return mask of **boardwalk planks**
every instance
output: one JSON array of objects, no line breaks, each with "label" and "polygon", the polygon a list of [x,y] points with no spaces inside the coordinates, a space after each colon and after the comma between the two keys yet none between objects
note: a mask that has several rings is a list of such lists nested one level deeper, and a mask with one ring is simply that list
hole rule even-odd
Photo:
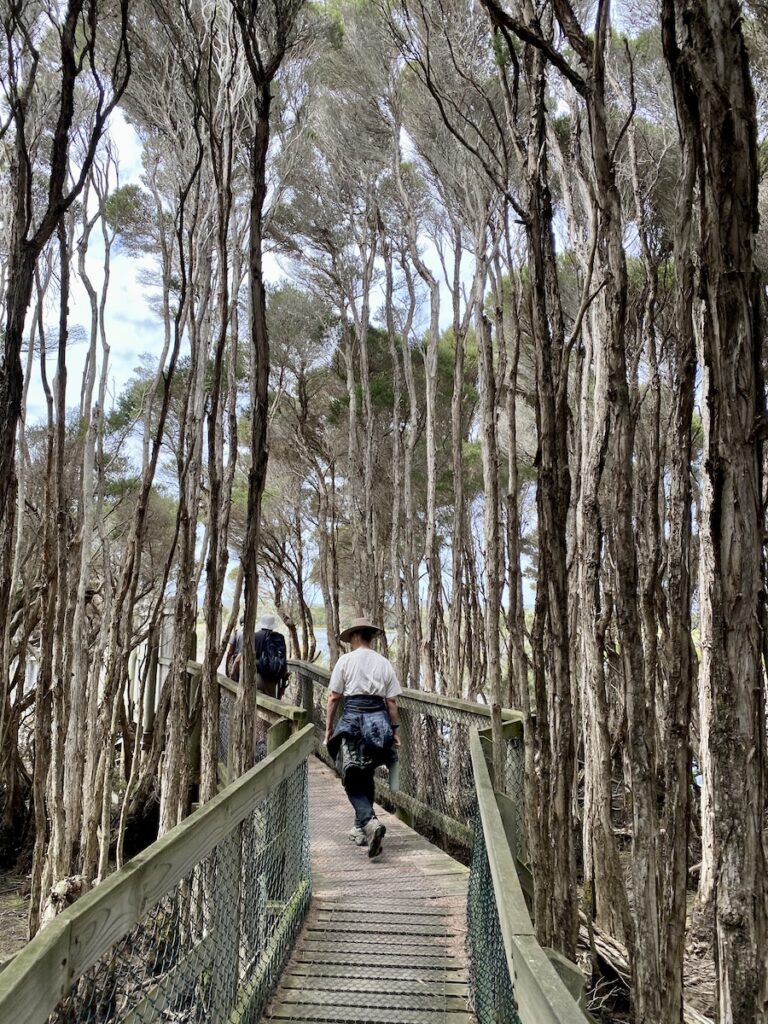
[{"label": "boardwalk planks", "polygon": [[327,766],[315,761],[310,768],[311,843],[314,903],[296,951],[283,976],[281,986],[265,1019],[277,1022],[370,1021],[391,1024],[469,1024],[467,966],[464,947],[468,870],[383,810],[377,813],[388,829],[381,856],[369,860],[366,849],[357,847],[346,837],[354,817],[339,780]]}]

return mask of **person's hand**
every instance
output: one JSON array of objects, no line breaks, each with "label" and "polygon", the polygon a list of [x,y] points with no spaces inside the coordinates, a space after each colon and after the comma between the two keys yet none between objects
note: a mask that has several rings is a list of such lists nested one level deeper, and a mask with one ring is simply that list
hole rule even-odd
[{"label": "person's hand", "polygon": [[399,730],[394,732],[393,746],[396,748],[401,748],[401,742],[399,734]]}]

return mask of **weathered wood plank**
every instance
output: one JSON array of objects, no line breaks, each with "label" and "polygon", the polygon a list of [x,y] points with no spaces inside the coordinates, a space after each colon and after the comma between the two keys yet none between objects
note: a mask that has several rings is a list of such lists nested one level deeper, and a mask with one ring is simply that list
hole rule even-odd
[{"label": "weathered wood plank", "polygon": [[377,928],[364,926],[341,928],[329,928],[321,926],[309,928],[306,933],[307,942],[325,941],[334,942],[349,942],[350,939],[357,942],[362,939],[387,948],[391,946],[414,946],[418,948],[427,945],[443,946],[447,942],[453,942],[464,937],[464,932],[460,932],[456,929],[449,931],[442,930],[438,932],[417,932],[402,930],[381,932]]},{"label": "weathered wood plank", "polygon": [[432,911],[424,910],[420,907],[411,914],[407,909],[397,910],[388,910],[383,907],[374,907],[366,909],[362,906],[358,909],[333,909],[322,906],[316,909],[316,919],[323,921],[365,923],[371,920],[396,927],[405,921],[415,924],[427,926],[439,926],[443,919],[450,917],[456,910],[437,908]]},{"label": "weathered wood plank", "polygon": [[[387,978],[355,977],[345,973],[343,983],[343,992],[370,991],[373,982],[383,982],[381,987],[391,994],[423,994],[434,991],[466,1000],[469,991],[467,982],[444,982],[447,972],[441,972],[432,978],[419,980],[411,978]],[[284,990],[321,991],[326,990],[336,992],[340,991],[339,976],[288,973],[283,978],[281,983]]]},{"label": "weathered wood plank", "polygon": [[459,895],[447,895],[441,892],[434,896],[424,896],[422,890],[410,900],[405,900],[399,897],[377,897],[374,893],[371,897],[343,895],[314,896],[314,905],[317,911],[321,913],[331,912],[368,913],[395,917],[410,916],[411,911],[420,916],[435,916],[442,917],[464,912],[466,903],[466,886],[463,890],[459,887]]},{"label": "weathered wood plank", "polygon": [[420,994],[402,993],[396,995],[389,990],[378,991],[370,987],[355,994],[353,999],[346,988],[342,991],[325,991],[319,990],[307,991],[291,990],[283,993],[282,1006],[308,1005],[328,1007],[355,1008],[385,1008],[415,1010],[453,1010],[466,1011],[467,1007],[466,999],[442,994],[438,991],[424,992]]},{"label": "weathered wood plank", "polygon": [[380,942],[365,943],[350,939],[345,942],[339,942],[315,940],[304,942],[301,951],[302,959],[306,961],[313,957],[328,957],[329,961],[341,958],[348,962],[358,962],[362,958],[370,956],[372,963],[395,963],[405,961],[429,966],[433,963],[445,966],[455,965],[460,966],[459,961],[452,957],[447,947],[430,946],[421,948],[421,952],[414,953],[415,947],[408,944],[383,946]]},{"label": "weathered wood plank", "polygon": [[327,917],[317,916],[315,925],[309,928],[309,934],[317,932],[338,934],[348,932],[358,935],[362,932],[367,935],[374,934],[378,936],[410,936],[416,938],[424,936],[444,937],[456,934],[456,929],[448,930],[439,918],[437,924],[429,924],[417,923],[403,919],[396,923],[386,922],[372,915],[357,915],[351,918],[340,919],[334,916]]},{"label": "weathered wood plank", "polygon": [[[470,1024],[471,1019],[468,1011],[423,1011],[387,1009],[366,1009],[364,1017],[365,1024]],[[313,1004],[295,1005],[289,1004],[278,1007],[273,1011],[272,1019],[279,1020],[322,1022],[354,1022],[358,1024],[361,1020],[360,1007],[327,1007]]]},{"label": "weathered wood plank", "polygon": [[293,727],[291,721],[287,719],[280,719],[271,726],[267,733],[267,754],[271,753],[277,750],[284,743],[288,740],[292,732]]},{"label": "weathered wood plank", "polygon": [[406,980],[419,981],[429,985],[454,983],[459,984],[467,983],[469,977],[464,964],[449,968],[434,966],[426,967],[413,965],[409,966],[373,965],[368,961],[355,967],[324,962],[317,963],[296,961],[289,966],[287,977],[306,975],[313,978],[322,977],[341,979],[349,978],[355,980],[366,979],[388,981]]},{"label": "weathered wood plank", "polygon": [[[436,901],[444,899],[446,895],[458,898],[466,896],[467,885],[465,880],[456,876],[443,876],[440,880],[440,887],[431,887],[428,882],[422,883],[428,894]],[[313,890],[324,897],[342,894],[349,890],[350,879],[335,880],[315,877],[313,881]],[[412,888],[419,885],[420,879],[407,878],[402,880],[405,888]],[[393,878],[389,887],[393,888],[400,883],[397,878]],[[419,895],[425,895],[422,891]]]}]

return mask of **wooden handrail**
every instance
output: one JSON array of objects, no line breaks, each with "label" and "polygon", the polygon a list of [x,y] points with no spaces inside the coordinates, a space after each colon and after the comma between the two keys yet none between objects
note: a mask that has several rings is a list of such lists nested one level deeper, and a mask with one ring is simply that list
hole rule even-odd
[{"label": "wooden handrail", "polygon": [[538,943],[519,880],[514,858],[509,846],[478,731],[473,728],[470,733],[470,749],[479,809],[510,978],[514,980],[514,991],[518,1014],[522,1024],[587,1024],[588,1019],[571,995],[552,964],[547,953]]},{"label": "wooden handrail", "polygon": [[18,953],[10,965],[0,975],[0,1021],[23,1023],[45,1020],[72,986],[99,958],[141,921],[157,900],[170,890],[310,755],[314,745],[314,728],[308,725],[190,816],[58,916]]},{"label": "wooden handrail", "polygon": [[[295,722],[301,722],[306,714],[303,708],[288,704],[263,694],[257,694],[257,706],[273,715],[288,719]],[[217,673],[217,679],[219,687],[231,693],[234,697],[238,697],[240,692],[240,685],[222,673]],[[202,664],[194,661],[187,661],[187,673],[193,677],[202,674]],[[165,665],[171,665],[171,659],[166,657],[158,657],[158,664]]]},{"label": "wooden handrail", "polygon": [[[434,706],[456,711],[477,714],[490,719],[492,715],[491,708],[487,705],[458,698],[447,697],[439,694],[405,687],[402,691],[402,696],[417,701]],[[292,659],[288,661],[288,669],[314,678],[322,685],[327,685],[330,679],[331,672],[319,666],[299,660]],[[519,724],[521,733],[524,721],[523,713],[513,709],[501,708],[501,717],[503,722]]]}]

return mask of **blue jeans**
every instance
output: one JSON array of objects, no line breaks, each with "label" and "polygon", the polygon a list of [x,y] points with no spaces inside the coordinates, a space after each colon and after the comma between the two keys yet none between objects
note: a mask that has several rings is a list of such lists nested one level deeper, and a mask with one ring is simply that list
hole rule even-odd
[{"label": "blue jeans", "polygon": [[352,769],[346,773],[345,790],[355,812],[355,823],[357,827],[363,828],[374,815],[373,801],[374,797],[374,768],[368,769]]}]

